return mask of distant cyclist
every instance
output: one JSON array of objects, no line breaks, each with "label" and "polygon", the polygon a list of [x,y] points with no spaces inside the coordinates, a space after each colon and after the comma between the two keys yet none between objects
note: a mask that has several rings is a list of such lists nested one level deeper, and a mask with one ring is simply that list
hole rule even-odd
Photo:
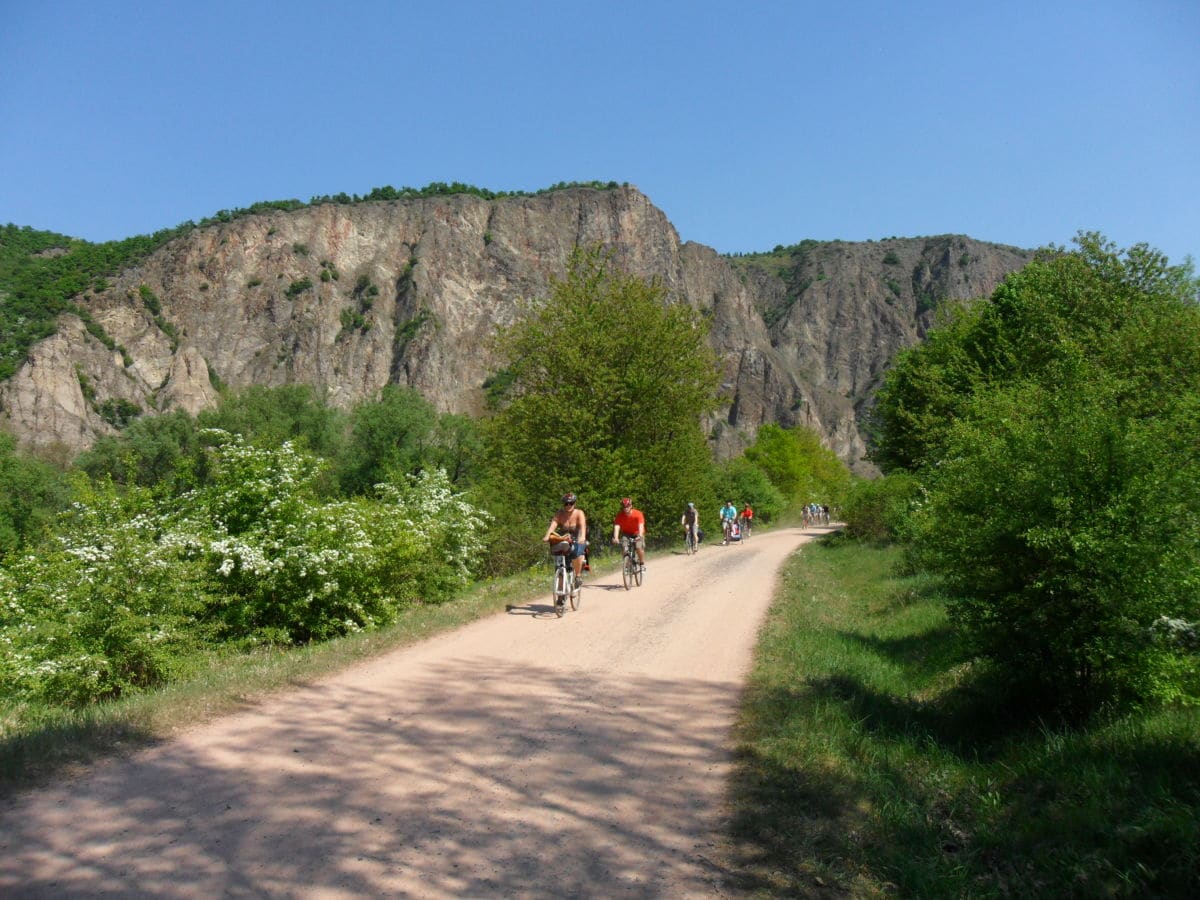
[{"label": "distant cyclist", "polygon": [[699,520],[698,511],[693,502],[688,502],[681,518],[681,524],[685,530],[685,541],[690,532],[694,546],[699,544]]},{"label": "distant cyclist", "polygon": [[746,503],[740,514],[740,518],[741,526],[744,537],[749,537],[749,533],[753,524],[754,512],[750,504]]},{"label": "distant cyclist", "polygon": [[645,566],[644,553],[645,521],[643,513],[633,507],[631,498],[626,497],[621,500],[621,510],[614,518],[613,536],[612,541],[614,545],[619,543],[621,537],[633,538],[638,562],[644,571]]},{"label": "distant cyclist", "polygon": [[582,570],[587,544],[586,538],[587,530],[586,514],[577,507],[577,496],[573,493],[568,493],[562,497],[562,505],[552,518],[543,540],[549,544],[555,535],[565,535],[571,542],[570,556],[576,581],[581,581]]},{"label": "distant cyclist", "polygon": [[724,506],[722,506],[719,513],[723,534],[723,544],[728,544],[729,541],[731,528],[737,517],[737,509],[734,505],[731,500],[727,500]]}]

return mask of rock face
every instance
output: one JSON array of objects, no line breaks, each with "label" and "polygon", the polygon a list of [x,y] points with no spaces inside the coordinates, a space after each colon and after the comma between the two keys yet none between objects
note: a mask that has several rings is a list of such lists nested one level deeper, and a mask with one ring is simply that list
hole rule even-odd
[{"label": "rock face", "polygon": [[106,290],[79,298],[95,322],[90,330],[75,315],[62,316],[57,333],[35,345],[22,369],[0,387],[0,415],[24,445],[69,455],[114,431],[122,413],[184,409],[193,414],[218,402],[217,386],[308,384],[324,390],[332,403],[347,407],[396,382],[417,389],[441,410],[477,415],[483,408],[482,382],[502,365],[489,348],[490,335],[519,316],[523,303],[546,296],[551,278],[563,276],[573,247],[598,244],[611,248],[628,272],[661,280],[669,302],[688,303],[711,320],[711,343],[722,361],[726,406],[710,424],[718,452],[727,455],[745,446],[763,422],[811,425],[841,457],[860,469],[865,446],[858,420],[896,351],[921,340],[937,299],[981,297],[1030,257],[1026,252],[959,237],[797,245],[787,264],[770,270],[752,258],[732,261],[697,243],[682,243],[666,216],[634,187],[607,189],[578,188],[490,200],[468,195],[312,207],[249,216],[195,230],[163,247],[138,266],[110,279]]}]

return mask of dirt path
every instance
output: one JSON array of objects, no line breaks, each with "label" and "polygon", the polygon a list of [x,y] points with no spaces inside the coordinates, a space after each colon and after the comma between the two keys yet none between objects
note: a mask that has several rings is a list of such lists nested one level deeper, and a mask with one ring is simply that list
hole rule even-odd
[{"label": "dirt path", "polygon": [[310,897],[680,897],[722,895],[721,873],[709,859],[719,835],[724,784],[730,761],[729,733],[756,635],[784,559],[818,531],[783,530],[757,534],[743,546],[706,546],[694,557],[672,554],[652,559],[644,586],[625,592],[617,575],[594,579],[584,588],[582,609],[556,620],[545,598],[361,665],[307,688],[270,698],[253,709],[204,725],[167,744],[104,764],[65,784],[14,798],[0,813],[0,896]]}]

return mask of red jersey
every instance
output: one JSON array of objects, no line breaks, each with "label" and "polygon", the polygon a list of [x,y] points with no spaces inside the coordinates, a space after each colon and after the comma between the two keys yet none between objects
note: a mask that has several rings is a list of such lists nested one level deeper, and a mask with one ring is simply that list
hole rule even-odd
[{"label": "red jersey", "polygon": [[640,510],[632,509],[628,512],[621,510],[613,520],[615,525],[619,526],[622,534],[630,536],[635,536],[639,534],[639,525],[644,530],[644,515]]}]

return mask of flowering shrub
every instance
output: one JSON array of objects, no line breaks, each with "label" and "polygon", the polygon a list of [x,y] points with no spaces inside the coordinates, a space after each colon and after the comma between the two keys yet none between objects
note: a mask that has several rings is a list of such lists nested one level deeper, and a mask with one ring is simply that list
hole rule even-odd
[{"label": "flowering shrub", "polygon": [[82,498],[67,516],[57,539],[37,552],[8,559],[0,570],[0,678],[17,699],[80,705],[168,680],[182,658],[199,646],[205,635],[203,616],[206,600],[199,568],[156,540],[162,522],[145,510],[149,497],[137,487],[119,496],[110,483],[93,490],[81,483]]},{"label": "flowering shrub", "polygon": [[287,444],[275,449],[254,448],[223,432],[214,435],[212,484],[173,501],[157,502],[147,490],[132,487],[120,493],[110,484],[95,488],[79,483],[80,499],[63,522],[57,546],[9,561],[0,570],[0,674],[23,698],[74,704],[90,702],[165,681],[185,656],[210,641],[313,641],[389,623],[407,603],[442,601],[467,583],[481,550],[486,516],[453,492],[448,477],[440,470],[409,477],[401,484],[379,484],[377,498],[323,503],[315,489],[322,463]]}]

